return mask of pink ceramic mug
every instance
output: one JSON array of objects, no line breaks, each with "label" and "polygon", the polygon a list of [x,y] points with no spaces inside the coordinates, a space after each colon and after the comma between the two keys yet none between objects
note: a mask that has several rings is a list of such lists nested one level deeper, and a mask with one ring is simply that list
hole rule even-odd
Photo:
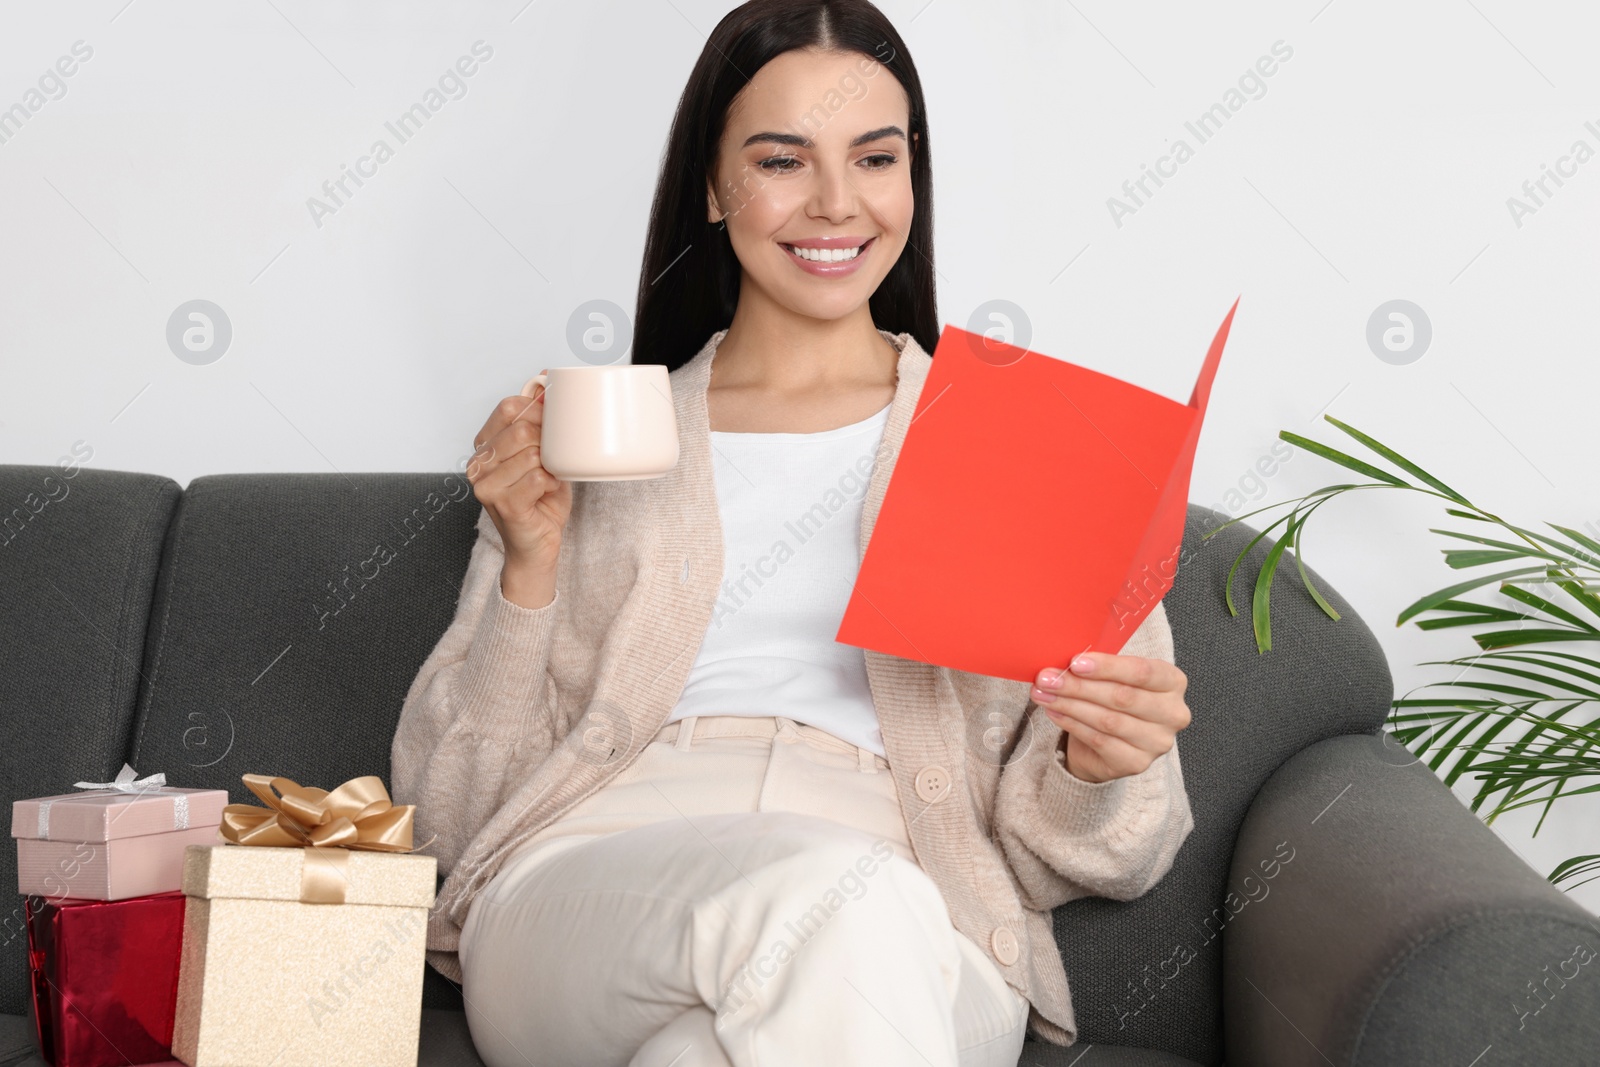
[{"label": "pink ceramic mug", "polygon": [[546,470],[562,480],[593,481],[659,478],[675,467],[679,458],[677,420],[666,366],[658,364],[623,365],[558,367],[539,373],[522,386],[521,395],[532,397],[537,384],[546,387],[539,459]]}]

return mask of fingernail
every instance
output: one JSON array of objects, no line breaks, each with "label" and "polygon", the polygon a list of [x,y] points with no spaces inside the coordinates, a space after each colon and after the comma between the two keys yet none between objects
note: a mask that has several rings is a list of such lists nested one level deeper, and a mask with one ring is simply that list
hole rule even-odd
[{"label": "fingernail", "polygon": [[1040,674],[1040,685],[1047,687],[1052,687],[1058,684],[1061,678],[1060,672],[1049,668]]},{"label": "fingernail", "polygon": [[1086,656],[1078,656],[1072,661],[1071,666],[1073,670],[1079,673],[1088,673],[1092,671],[1094,667],[1094,661],[1090,658]]}]

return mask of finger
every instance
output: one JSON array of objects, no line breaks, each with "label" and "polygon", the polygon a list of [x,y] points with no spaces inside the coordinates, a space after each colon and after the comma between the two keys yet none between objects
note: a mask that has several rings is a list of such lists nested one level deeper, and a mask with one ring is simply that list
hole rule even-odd
[{"label": "finger", "polygon": [[490,473],[500,464],[525,451],[531,451],[536,455],[540,453],[541,428],[536,421],[523,418],[519,418],[507,425],[477,451],[468,466],[469,481],[475,484]]},{"label": "finger", "polygon": [[[1163,689],[1147,689],[1133,683],[1108,679],[1088,679],[1069,672],[1062,672],[1053,686],[1034,685],[1031,695],[1036,702],[1058,696],[1070,697],[1091,701],[1113,710],[1122,712],[1178,729],[1188,726],[1188,710],[1180,692]],[[1171,667],[1163,661],[1151,659],[1145,662]],[[1050,672],[1041,672],[1041,679]]]},{"label": "finger", "polygon": [[533,402],[530,398],[518,396],[512,397],[503,397],[498,403],[473,439],[474,449],[480,450],[509,424],[516,419],[525,415]]},{"label": "finger", "polygon": [[1190,712],[1182,697],[1171,692],[1160,692],[1137,689],[1124,683],[1099,683],[1091,684],[1070,680],[1049,696],[1082,700],[1113,712],[1125,714],[1174,731],[1186,729],[1190,721]]},{"label": "finger", "polygon": [[1084,670],[1069,666],[1063,673],[1086,680],[1119,682],[1150,691],[1183,691],[1186,686],[1186,674],[1173,664],[1157,658],[1094,652],[1085,652],[1073,658],[1073,662],[1088,660],[1089,668]]},{"label": "finger", "polygon": [[1062,678],[1054,689],[1035,687],[1031,696],[1038,703],[1057,698],[1068,698],[1086,701],[1114,711],[1154,721],[1160,721],[1169,694],[1145,691],[1121,682],[1090,682],[1069,675]]},{"label": "finger", "polygon": [[1108,734],[1126,742],[1138,750],[1157,756],[1171,747],[1174,742],[1174,730],[1131,715],[1107,709],[1099,705],[1070,698],[1061,698],[1044,707],[1048,714],[1053,712],[1052,721],[1060,722],[1059,716],[1077,721],[1101,733]]},{"label": "finger", "polygon": [[1090,681],[1064,673],[1053,687],[1035,686],[1031,692],[1032,699],[1041,704],[1056,698],[1073,698],[1097,704],[1110,710],[1127,714],[1151,721],[1164,722],[1171,718],[1169,705],[1173,698],[1172,694],[1139,689],[1127,683],[1110,681]]},{"label": "finger", "polygon": [[474,450],[482,449],[485,443],[491,441],[507,427],[517,420],[526,420],[538,425],[542,424],[543,406],[542,402],[543,389],[539,388],[534,398],[519,395],[505,397],[500,400],[474,439]]},{"label": "finger", "polygon": [[1138,773],[1147,768],[1152,758],[1119,738],[1098,730],[1069,716],[1064,716],[1056,721],[1063,730],[1093,751],[1115,776],[1122,777]]},{"label": "finger", "polygon": [[522,449],[499,462],[490,470],[472,483],[475,492],[480,498],[499,499],[520,483],[526,481],[528,490],[537,497],[559,486],[558,480],[541,466],[539,450],[536,446]]}]

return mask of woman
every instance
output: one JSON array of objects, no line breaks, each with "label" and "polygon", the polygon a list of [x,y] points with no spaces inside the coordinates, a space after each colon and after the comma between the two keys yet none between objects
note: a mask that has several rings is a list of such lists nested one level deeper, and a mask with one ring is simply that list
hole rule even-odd
[{"label": "woman", "polygon": [[928,367],[937,327],[931,258],[931,168],[921,84],[899,35],[866,0],[753,0],[725,16],[708,41],[678,106],[654,206],[637,304],[637,357],[669,366],[682,446],[680,465],[659,480],[562,483],[539,466],[540,400],[506,397],[479,431],[469,478],[484,509],[455,619],[411,685],[393,746],[394,784],[449,873],[430,921],[429,961],[462,984],[473,1039],[486,1064],[659,1066],[845,1063],[1014,1066],[1028,1027],[1059,1045],[1077,1037],[1048,910],[1078,896],[1137,897],[1164,874],[1192,824],[1173,739],[1190,719],[1160,604],[1116,655],[1099,652],[1041,670],[1036,685],[969,674],[840,644],[832,639]]}]

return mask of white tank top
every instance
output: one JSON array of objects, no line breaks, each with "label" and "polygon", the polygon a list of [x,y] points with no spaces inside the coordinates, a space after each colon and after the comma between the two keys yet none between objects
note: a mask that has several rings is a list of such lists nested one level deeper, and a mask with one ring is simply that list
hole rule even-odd
[{"label": "white tank top", "polygon": [[724,573],[718,601],[682,694],[667,722],[693,715],[784,716],[813,726],[886,757],[867,679],[863,649],[834,641],[859,568],[862,507],[889,411],[887,406],[860,422],[816,433],[766,433],[710,432],[715,484],[724,541]]}]

